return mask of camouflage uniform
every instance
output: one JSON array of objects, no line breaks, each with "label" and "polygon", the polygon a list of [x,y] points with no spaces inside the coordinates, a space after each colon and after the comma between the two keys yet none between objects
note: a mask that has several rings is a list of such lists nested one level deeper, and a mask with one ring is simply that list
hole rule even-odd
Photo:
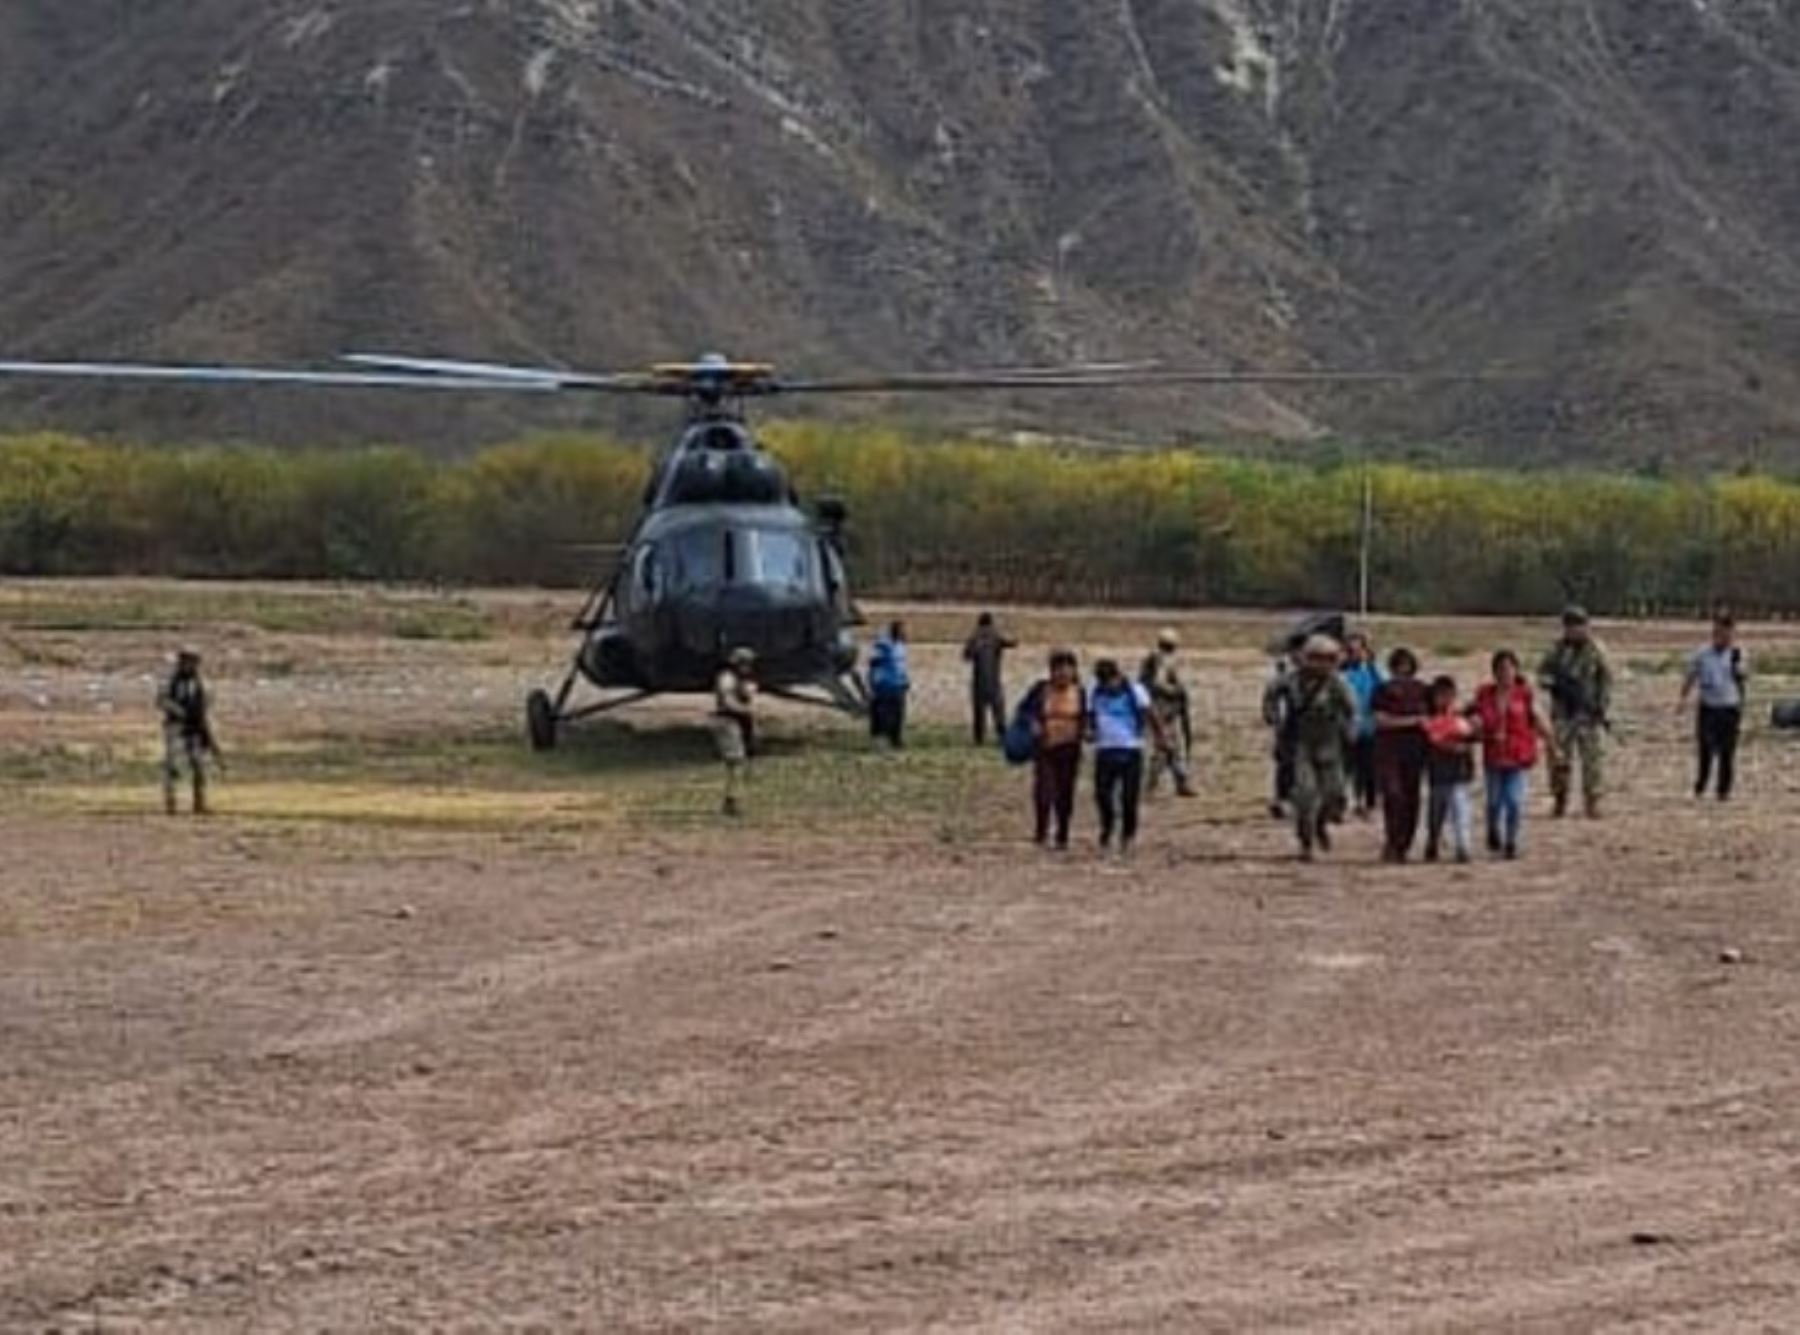
[{"label": "camouflage uniform", "polygon": [[1539,668],[1540,685],[1551,697],[1555,750],[1551,766],[1551,786],[1558,814],[1566,811],[1571,789],[1572,770],[1577,754],[1581,761],[1583,796],[1589,814],[1597,814],[1604,791],[1604,733],[1610,713],[1612,674],[1604,649],[1592,639],[1577,642],[1564,638],[1546,654]]},{"label": "camouflage uniform", "polygon": [[756,688],[750,674],[755,659],[741,652],[733,655],[732,664],[718,674],[715,683],[714,737],[725,770],[724,813],[729,816],[740,815],[742,790],[753,738]]},{"label": "camouflage uniform", "polygon": [[1298,669],[1291,659],[1284,657],[1276,662],[1273,673],[1265,687],[1262,700],[1263,721],[1273,734],[1274,787],[1269,809],[1273,818],[1280,819],[1287,815],[1287,805],[1292,798],[1294,767],[1294,749],[1292,709],[1294,680]]},{"label": "camouflage uniform", "polygon": [[206,814],[207,760],[212,747],[207,694],[199,675],[197,659],[184,652],[173,675],[162,684],[157,695],[157,706],[161,716],[164,747],[163,794],[165,809],[171,816],[177,812],[177,787],[184,764],[191,778],[194,814]]},{"label": "camouflage uniform", "polygon": [[1184,796],[1194,796],[1190,770],[1191,722],[1189,693],[1179,665],[1176,648],[1160,647],[1145,658],[1140,670],[1140,682],[1151,697],[1153,711],[1162,728],[1156,735],[1149,771],[1148,790],[1155,793],[1165,770],[1172,774],[1178,793]]},{"label": "camouflage uniform", "polygon": [[1354,735],[1358,711],[1354,695],[1333,669],[1322,672],[1306,669],[1285,678],[1285,708],[1291,721],[1294,766],[1292,794],[1297,832],[1304,856],[1310,856],[1315,843],[1329,846],[1328,824],[1342,819],[1347,804],[1345,755]]}]

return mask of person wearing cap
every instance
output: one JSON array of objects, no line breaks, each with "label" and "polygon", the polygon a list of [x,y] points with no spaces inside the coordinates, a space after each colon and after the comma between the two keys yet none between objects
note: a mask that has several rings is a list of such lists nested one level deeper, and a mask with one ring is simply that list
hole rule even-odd
[{"label": "person wearing cap", "polygon": [[208,810],[206,794],[208,759],[217,753],[210,722],[208,693],[200,676],[200,654],[189,647],[178,651],[172,673],[159,688],[157,700],[164,740],[163,789],[164,807],[169,816],[178,813],[177,787],[184,764],[191,779],[193,814],[204,815]]},{"label": "person wearing cap", "polygon": [[1148,693],[1160,728],[1155,750],[1151,756],[1147,787],[1152,794],[1158,789],[1162,773],[1166,770],[1173,775],[1178,794],[1183,797],[1198,796],[1191,782],[1190,760],[1192,743],[1191,698],[1178,657],[1180,644],[1178,633],[1173,628],[1164,628],[1158,635],[1156,646],[1141,664],[1139,681]]},{"label": "person wearing cap", "polygon": [[1006,696],[1003,681],[1003,664],[1005,653],[1017,647],[1017,641],[1004,635],[998,628],[992,613],[984,611],[978,617],[976,627],[963,647],[963,659],[969,666],[973,742],[978,748],[986,744],[988,724],[991,720],[996,737],[1003,735],[1006,727]]},{"label": "person wearing cap", "polygon": [[1312,636],[1302,647],[1300,665],[1285,688],[1293,738],[1293,778],[1292,797],[1301,861],[1313,861],[1316,849],[1331,849],[1330,825],[1342,820],[1346,807],[1345,757],[1353,740],[1357,714],[1356,699],[1337,671],[1343,654],[1339,643],[1325,636]]},{"label": "person wearing cap", "polygon": [[754,745],[756,688],[755,679],[756,658],[753,651],[744,646],[732,651],[715,681],[714,735],[725,772],[723,811],[726,816],[735,817],[741,814],[742,789],[749,760]]},{"label": "person wearing cap", "polygon": [[1552,725],[1555,736],[1551,772],[1554,816],[1563,817],[1567,814],[1575,761],[1579,757],[1586,815],[1599,818],[1604,790],[1604,734],[1610,727],[1612,672],[1606,653],[1592,635],[1587,611],[1578,606],[1569,606],[1562,615],[1563,635],[1539,663],[1539,683],[1552,700]]}]

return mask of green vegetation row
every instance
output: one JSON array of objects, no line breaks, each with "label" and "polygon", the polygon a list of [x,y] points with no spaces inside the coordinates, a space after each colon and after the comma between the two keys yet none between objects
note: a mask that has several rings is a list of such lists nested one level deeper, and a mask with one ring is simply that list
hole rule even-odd
[{"label": "green vegetation row", "polygon": [[[47,575],[121,574],[492,583],[566,583],[596,576],[608,560],[593,547],[626,536],[652,463],[648,452],[601,440],[552,438],[493,448],[465,461],[443,462],[403,449],[297,453],[255,449],[144,449],[40,436],[0,440],[0,573]],[[785,424],[766,433],[806,496],[830,491],[848,502],[857,585],[864,594],[1005,601],[1294,606],[1354,602],[1363,472],[1355,466],[1315,467],[1185,453],[1103,454],[912,438],[896,432]],[[1388,610],[1540,614],[1575,596],[1610,614],[1687,613],[1724,600],[1747,614],[1800,611],[1800,487],[1761,476],[1682,481],[1569,473],[1510,473],[1375,466],[1374,595]]]}]

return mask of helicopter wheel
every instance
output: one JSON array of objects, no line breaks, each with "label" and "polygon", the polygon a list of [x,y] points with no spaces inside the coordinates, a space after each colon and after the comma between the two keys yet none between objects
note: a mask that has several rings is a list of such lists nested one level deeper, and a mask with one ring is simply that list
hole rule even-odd
[{"label": "helicopter wheel", "polygon": [[526,702],[527,732],[533,751],[546,752],[554,749],[557,741],[558,721],[555,708],[548,694],[541,689],[530,692]]}]

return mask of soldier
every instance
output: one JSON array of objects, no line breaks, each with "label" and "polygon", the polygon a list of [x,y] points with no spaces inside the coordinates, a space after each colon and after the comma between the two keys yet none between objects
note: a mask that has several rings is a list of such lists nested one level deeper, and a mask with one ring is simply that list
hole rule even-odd
[{"label": "soldier", "polygon": [[756,686],[754,678],[756,658],[752,650],[742,647],[732,650],[726,666],[718,675],[715,682],[714,734],[725,772],[723,812],[728,817],[741,816],[741,793],[750,755],[754,745]]},{"label": "soldier", "polygon": [[210,724],[208,695],[199,674],[200,655],[186,647],[178,652],[173,673],[158,690],[157,705],[161,716],[164,744],[163,791],[165,810],[171,815],[177,814],[177,786],[184,762],[191,776],[193,814],[206,815],[207,757],[218,755]]},{"label": "soldier", "polygon": [[1316,848],[1330,851],[1330,825],[1343,819],[1346,808],[1345,757],[1354,737],[1357,715],[1356,699],[1338,673],[1342,650],[1334,640],[1316,635],[1304,644],[1299,670],[1287,678],[1282,688],[1284,714],[1291,720],[1294,765],[1292,795],[1301,861],[1312,862]]},{"label": "soldier", "polygon": [[1274,789],[1268,812],[1277,821],[1287,818],[1294,782],[1294,720],[1291,714],[1294,679],[1300,668],[1300,651],[1296,647],[1276,659],[1270,680],[1266,684],[1262,700],[1263,721],[1273,734]]},{"label": "soldier", "polygon": [[1604,732],[1609,730],[1612,677],[1607,655],[1592,635],[1587,614],[1580,606],[1569,606],[1562,616],[1563,636],[1544,657],[1539,668],[1540,686],[1551,696],[1554,737],[1551,778],[1556,818],[1567,814],[1574,760],[1579,754],[1586,814],[1590,818],[1599,818],[1604,790]]},{"label": "soldier", "polygon": [[962,659],[970,665],[970,682],[973,742],[978,747],[985,745],[988,724],[991,719],[996,736],[1004,735],[1006,724],[1006,699],[1003,682],[1003,662],[1006,652],[1017,647],[1017,641],[999,632],[992,613],[983,611],[979,616],[974,632],[965,643]]},{"label": "soldier", "polygon": [[1198,796],[1191,782],[1190,762],[1192,742],[1191,699],[1178,659],[1179,637],[1174,629],[1164,629],[1159,634],[1156,647],[1142,662],[1139,679],[1150,696],[1153,710],[1161,726],[1149,769],[1148,790],[1154,794],[1165,769],[1173,774],[1178,794],[1183,797]]}]

